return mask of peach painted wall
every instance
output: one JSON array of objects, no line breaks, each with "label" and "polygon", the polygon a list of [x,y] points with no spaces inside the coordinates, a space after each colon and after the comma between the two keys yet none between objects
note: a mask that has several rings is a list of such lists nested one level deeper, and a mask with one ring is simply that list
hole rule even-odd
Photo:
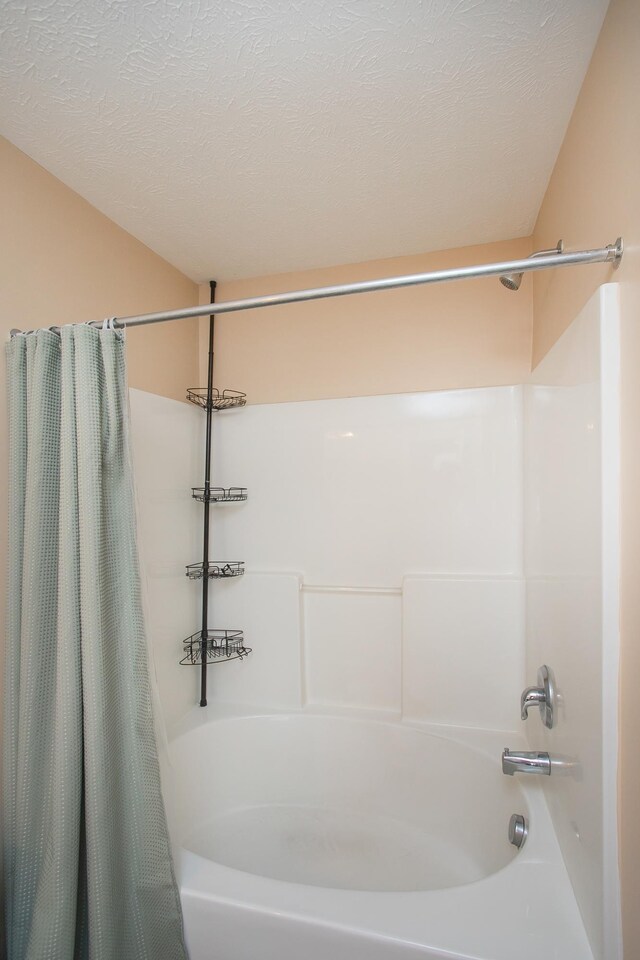
[{"label": "peach painted wall", "polygon": [[[385,394],[438,389],[521,383],[530,370],[532,307],[532,280],[527,275],[518,294],[506,290],[496,278],[395,290],[257,310],[216,318],[215,380],[218,386],[247,391],[249,402],[258,403]],[[221,301],[255,295],[527,256],[531,250],[529,238],[304,272],[218,283],[217,300]],[[208,321],[201,321],[200,378],[204,383]],[[201,288],[201,295],[208,300],[208,288]]]},{"label": "peach painted wall", "polygon": [[[0,137],[0,208],[2,212],[4,242],[0,259],[0,332],[4,337],[11,327],[29,328],[170,309],[197,303],[197,285],[122,229],[7,141]],[[185,388],[195,375],[197,360],[197,321],[191,320],[128,331],[129,381],[134,387],[183,400]]]},{"label": "peach painted wall", "polygon": [[637,0],[612,0],[607,16],[559,155],[534,229],[534,248],[551,246],[561,236],[569,248],[599,247],[623,235],[626,252],[618,272],[605,265],[534,274],[533,362],[540,360],[600,284],[610,279],[621,283],[622,327],[622,407],[621,666],[620,831],[624,956],[630,960],[640,956],[640,913],[637,902],[640,885],[640,829],[637,814],[640,791],[640,698],[636,692],[640,676],[640,283],[640,4]]},{"label": "peach painted wall", "polygon": [[546,271],[534,275],[534,309],[533,362],[535,366],[579,312],[598,286],[607,281],[640,281],[640,172],[638,162],[640,155],[640,3],[636,0],[613,0],[606,18],[541,207],[533,235],[533,249],[551,247],[561,237],[568,249],[599,247],[614,241],[618,235],[624,236],[626,251],[620,268],[615,272],[609,263],[563,271]]}]

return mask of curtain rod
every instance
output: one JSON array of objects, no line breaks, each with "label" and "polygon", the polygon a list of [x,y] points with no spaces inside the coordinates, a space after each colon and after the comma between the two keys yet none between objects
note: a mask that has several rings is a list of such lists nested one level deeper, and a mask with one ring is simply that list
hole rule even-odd
[{"label": "curtain rod", "polygon": [[[310,301],[341,296],[458,280],[497,276],[510,273],[521,273],[565,266],[603,262],[611,262],[617,268],[623,255],[623,238],[618,238],[615,243],[598,249],[570,252],[554,252],[529,258],[414,274],[259,296],[238,300],[216,302],[213,310],[211,303],[168,311],[112,319],[115,327],[128,327],[235,312],[285,304]],[[104,320],[89,321],[92,327],[102,327]],[[23,332],[19,330],[11,330],[12,336]]]}]

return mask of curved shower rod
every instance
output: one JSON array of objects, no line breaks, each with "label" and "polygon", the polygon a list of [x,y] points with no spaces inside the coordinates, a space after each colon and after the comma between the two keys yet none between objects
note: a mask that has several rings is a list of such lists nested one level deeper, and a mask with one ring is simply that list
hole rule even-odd
[{"label": "curved shower rod", "polygon": [[[565,266],[603,262],[611,262],[617,268],[623,256],[623,241],[620,236],[615,243],[597,249],[569,252],[560,252],[560,246],[554,251],[522,259],[407,275],[259,296],[237,300],[217,302],[213,311],[211,303],[168,311],[112,319],[113,327],[128,327],[228,313],[279,305],[317,300],[341,296],[458,280],[515,274]],[[103,327],[104,320],[89,321],[92,327]],[[17,329],[11,331],[11,336],[22,333]]]}]

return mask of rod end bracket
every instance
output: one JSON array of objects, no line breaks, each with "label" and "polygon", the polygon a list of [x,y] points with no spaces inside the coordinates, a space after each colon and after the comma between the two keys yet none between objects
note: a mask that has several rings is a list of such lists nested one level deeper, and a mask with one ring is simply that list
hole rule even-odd
[{"label": "rod end bracket", "polygon": [[617,269],[622,259],[624,251],[624,243],[622,237],[618,237],[614,244],[609,244],[606,248],[608,252],[607,261],[612,263],[614,269]]}]

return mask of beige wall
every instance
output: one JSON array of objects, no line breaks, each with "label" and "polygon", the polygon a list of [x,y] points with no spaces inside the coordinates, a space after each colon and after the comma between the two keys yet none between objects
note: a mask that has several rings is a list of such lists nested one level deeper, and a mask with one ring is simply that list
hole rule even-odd
[{"label": "beige wall", "polygon": [[608,265],[536,274],[534,280],[533,360],[536,364],[578,312],[598,285],[610,279],[621,282],[623,319],[622,346],[622,504],[621,697],[620,805],[624,956],[630,960],[640,956],[640,912],[637,901],[640,888],[640,828],[637,821],[640,792],[640,701],[637,690],[640,674],[640,190],[640,0],[612,0],[605,22],[548,188],[534,232],[534,248],[551,246],[561,236],[569,247],[578,248],[604,245],[622,234],[626,250],[621,268],[613,273]]},{"label": "beige wall", "polygon": [[[5,140],[0,137],[0,206],[4,241],[0,261],[0,334],[4,337],[11,327],[28,328],[175,308],[197,303],[197,288],[195,284]],[[197,361],[197,320],[189,320],[128,331],[129,380],[132,386],[180,399],[184,398],[184,388],[194,380]]]},{"label": "beige wall", "polygon": [[[517,383],[525,379],[530,367],[532,308],[532,280],[526,275],[518,295],[506,290],[496,278],[403,289],[251,311],[216,318],[215,380],[218,386],[247,391],[249,402],[261,403]],[[529,238],[485,245],[290,274],[219,283],[216,295],[219,301],[269,293],[527,256],[531,249]],[[201,381],[205,378],[207,321],[201,321]],[[201,292],[208,300],[208,288]]]},{"label": "beige wall", "polygon": [[541,207],[533,235],[534,249],[549,247],[562,237],[568,249],[599,247],[614,241],[618,235],[624,236],[626,252],[617,272],[608,264],[537,273],[534,278],[534,308],[533,365],[537,364],[584,305],[596,288],[606,280],[639,281],[640,274],[640,0],[613,0],[608,13]]}]

